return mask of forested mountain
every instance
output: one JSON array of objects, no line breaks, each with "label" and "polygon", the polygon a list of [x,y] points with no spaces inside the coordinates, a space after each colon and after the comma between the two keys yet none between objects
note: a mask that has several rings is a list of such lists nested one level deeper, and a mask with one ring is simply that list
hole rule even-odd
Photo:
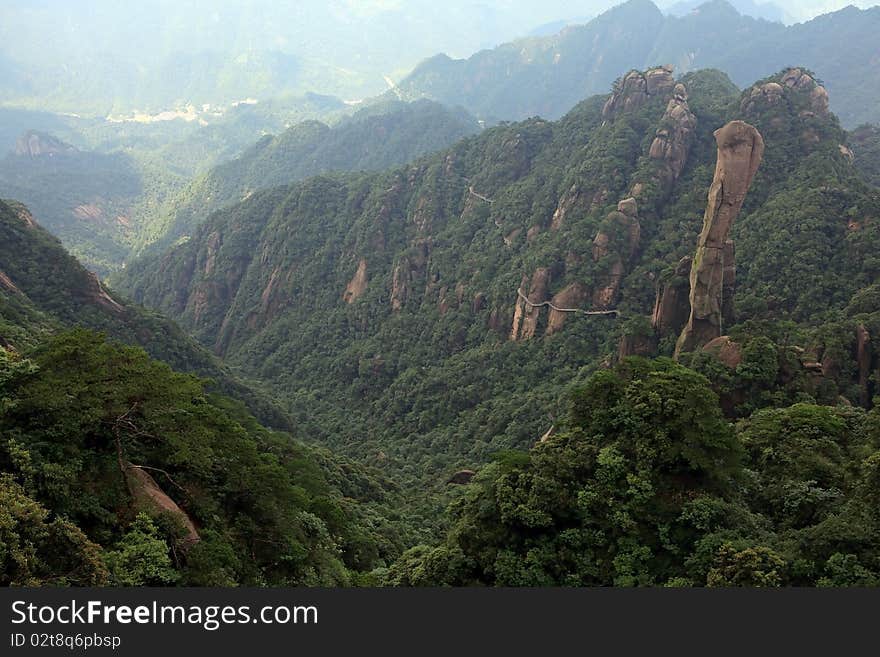
[{"label": "forested mountain", "polygon": [[[684,75],[680,88],[664,68],[619,79],[612,97],[589,98],[556,124],[540,119],[496,127],[404,168],[379,174],[321,177],[260,193],[211,217],[188,242],[128,271],[124,288],[138,300],[173,315],[215,352],[281,393],[293,414],[314,438],[411,481],[428,482],[438,489],[457,468],[473,468],[499,450],[527,447],[565,416],[564,391],[619,354],[672,354],[686,315],[673,304],[651,321],[658,294],[687,299],[687,274],[679,261],[693,254],[715,162],[714,130],[739,117],[761,130],[767,153],[732,234],[736,242],[736,306],[723,325],[738,346],[758,338],[755,358],[777,360],[776,351],[801,348],[790,382],[778,384],[779,363],[766,380],[713,369],[728,412],[744,416],[764,406],[810,399],[834,404],[842,394],[853,403],[871,399],[873,386],[855,359],[859,315],[869,311],[876,277],[877,192],[862,182],[846,151],[847,136],[828,109],[826,92],[809,74],[793,69],[739,92],[722,73],[708,71]],[[541,306],[549,302],[555,308],[620,312],[621,316],[585,316]],[[861,323],[873,334],[874,314]]]},{"label": "forested mountain", "polygon": [[290,428],[290,419],[265,397],[242,384],[209,352],[196,343],[172,322],[156,314],[125,302],[108,291],[96,276],[65,251],[58,240],[38,225],[26,207],[17,203],[0,202],[0,334],[0,343],[20,348],[32,346],[46,336],[60,330],[79,326],[103,332],[115,340],[145,348],[153,358],[164,361],[179,371],[194,373],[214,380],[212,388],[242,399],[263,422],[278,428]]},{"label": "forested mountain", "polygon": [[[880,574],[880,134],[867,120],[877,118],[876,38],[880,11],[851,8],[793,27],[743,16],[721,0],[669,17],[647,0],[632,0],[582,26],[484,51],[467,60],[429,59],[387,96],[354,106],[314,94],[295,107],[243,104],[194,131],[144,118],[107,130],[111,122],[1,110],[14,126],[57,127],[23,133],[0,165],[0,215],[0,585],[879,586]],[[248,85],[293,86],[343,62],[342,50],[310,69],[303,51],[284,46],[300,26],[268,30],[275,12],[214,28],[227,3],[191,20],[192,42],[163,80],[182,93],[211,94]],[[395,24],[396,3],[308,4],[283,15],[325,18],[322,29],[356,13],[367,30]],[[127,55],[113,61],[89,43],[67,73],[77,79],[126,79],[118,94],[140,104]],[[184,17],[199,3],[152,0],[131,11],[161,32],[177,30],[155,6]],[[422,25],[364,57],[341,76],[356,78],[414,42]],[[6,86],[43,85],[48,81],[0,52]],[[424,17],[493,15],[472,5],[444,12],[425,5]],[[109,288],[41,225],[43,221],[94,269],[113,273]],[[36,17],[58,2],[8,5]],[[287,120],[300,112],[335,115],[339,122]],[[70,34],[46,46],[44,74]],[[272,132],[233,158],[246,133]],[[224,55],[201,47],[222,32]],[[76,0],[63,11],[99,6],[104,0]],[[156,45],[147,72],[169,55]],[[67,27],[80,34],[83,12]]]},{"label": "forested mountain", "polygon": [[[239,395],[278,426],[290,427],[284,417],[235,380],[169,322],[118,301],[36,224],[23,206],[0,203],[0,490],[0,586],[139,585],[345,585],[361,581],[366,572],[395,558],[409,540],[384,518],[399,493],[387,479],[323,450],[304,446],[290,435],[261,427],[240,402],[217,393],[218,389]],[[139,348],[124,346],[115,340],[142,344],[167,363],[214,378],[213,382],[175,372]],[[114,341],[85,327],[102,329]]]},{"label": "forested mountain", "polygon": [[50,135],[28,130],[18,138],[15,148],[0,161],[0,196],[20,200],[39,218],[41,223],[71,249],[72,253],[99,274],[105,275],[125,259],[132,247],[137,234],[138,213],[143,211],[139,206],[150,195],[160,197],[173,181],[164,180],[170,176],[155,168],[145,169],[129,155],[119,152],[111,154],[82,151]]},{"label": "forested mountain", "polygon": [[[128,259],[156,241],[167,244],[191,230],[213,210],[244,198],[255,190],[334,170],[372,170],[402,164],[426,153],[441,149],[480,129],[475,119],[460,111],[449,110],[428,100],[410,104],[393,101],[365,109],[331,127],[314,119],[300,122],[276,136],[266,135],[238,156],[187,181],[194,172],[187,160],[212,161],[228,150],[235,153],[245,134],[257,135],[269,117],[253,116],[254,128],[236,124],[249,122],[246,113],[215,126],[216,139],[207,134],[210,128],[174,135],[159,136],[158,130],[132,128],[115,131],[78,122],[66,125],[72,133],[75,127],[87,132],[78,139],[101,144],[101,151],[80,150],[50,134],[29,130],[20,135],[8,154],[0,162],[0,195],[25,202],[41,224],[61,239],[64,245],[90,269],[103,277],[119,269]],[[335,105],[315,100],[312,104],[332,112]]]},{"label": "forested mountain", "polygon": [[624,69],[671,64],[682,73],[710,66],[725,71],[740,87],[794,63],[810,67],[825,81],[833,98],[833,108],[846,126],[880,120],[880,82],[875,64],[877,53],[875,34],[880,26],[880,8],[861,10],[851,7],[790,27],[745,16],[724,0],[713,0],[682,16],[666,16],[649,0],[630,0],[582,26],[570,26],[555,36],[518,40],[460,61],[441,54],[422,63],[399,84],[396,94],[407,99],[427,97],[449,105],[461,105],[481,118],[522,119],[536,115],[552,119],[564,115],[581,97],[603,92]]},{"label": "forested mountain", "polygon": [[308,121],[297,124],[277,136],[266,136],[238,157],[214,168],[196,179],[168,200],[155,219],[141,232],[140,249],[155,241],[165,244],[189,233],[213,211],[247,197],[258,190],[289,183],[329,171],[379,170],[411,161],[419,156],[445,148],[459,139],[480,130],[477,121],[462,111],[454,111],[429,101],[410,103],[392,101],[363,110],[331,127],[318,121]]}]

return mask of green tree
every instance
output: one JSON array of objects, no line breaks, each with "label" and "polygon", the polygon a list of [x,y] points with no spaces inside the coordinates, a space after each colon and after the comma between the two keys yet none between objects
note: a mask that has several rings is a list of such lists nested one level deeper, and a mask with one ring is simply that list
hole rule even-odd
[{"label": "green tree", "polygon": [[174,569],[169,552],[169,546],[158,534],[158,529],[150,517],[144,513],[140,513],[115,548],[106,554],[106,560],[110,574],[110,583],[116,586],[166,586],[176,582],[179,573]]}]

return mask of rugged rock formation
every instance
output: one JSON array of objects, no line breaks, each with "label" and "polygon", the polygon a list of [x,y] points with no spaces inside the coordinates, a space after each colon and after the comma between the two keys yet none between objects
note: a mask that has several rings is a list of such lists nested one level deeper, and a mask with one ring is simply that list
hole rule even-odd
[{"label": "rugged rock formation", "polygon": [[35,228],[37,224],[29,210],[25,206],[16,204],[8,206],[14,210],[17,215],[25,224],[29,228]]},{"label": "rugged rock formation", "polygon": [[81,204],[73,209],[73,215],[78,219],[86,221],[99,222],[103,221],[105,218],[104,210],[96,203]]},{"label": "rugged rock formation", "polygon": [[785,86],[802,92],[809,93],[812,111],[819,115],[826,116],[829,114],[829,96],[826,89],[821,85],[811,76],[798,68],[794,68],[786,71],[783,75],[782,82]]},{"label": "rugged rock formation", "polygon": [[727,367],[731,369],[736,369],[741,363],[743,359],[742,345],[733,341],[729,336],[721,336],[711,341],[703,347],[703,351],[711,354]]},{"label": "rugged rock formation", "polygon": [[122,315],[125,311],[124,307],[111,297],[98,278],[93,272],[88,272],[88,286],[87,291],[91,301],[117,315]]},{"label": "rugged rock formation", "polygon": [[718,147],[717,161],[714,179],[709,192],[703,227],[699,240],[691,271],[690,312],[689,320],[679,339],[676,354],[697,349],[721,336],[723,319],[724,261],[725,246],[730,228],[738,215],[763,156],[765,142],[756,128],[741,121],[734,121],[716,131],[715,136]]},{"label": "rugged rock formation", "polygon": [[[570,284],[554,296],[550,303],[556,308],[565,309],[575,309],[581,307],[587,297],[587,290],[585,286],[578,282]],[[545,335],[550,336],[560,331],[563,327],[566,320],[570,313],[564,312],[551,308],[549,315],[548,323]]]},{"label": "rugged rock formation", "polygon": [[[533,274],[527,295],[525,291],[529,281],[528,277],[523,277],[518,293],[510,339],[511,341],[528,340],[535,336],[542,308],[531,304],[541,304],[546,301],[550,279],[550,270],[546,268],[538,268]],[[527,296],[528,302],[524,300],[520,294]]]},{"label": "rugged rock formation", "polygon": [[21,294],[19,290],[8,276],[0,269],[0,288],[13,293],[17,294]]},{"label": "rugged rock formation", "polygon": [[344,292],[343,297],[344,302],[348,304],[354,303],[357,299],[361,297],[366,290],[368,281],[367,274],[367,259],[361,258],[359,262],[358,267],[353,277],[347,286]]},{"label": "rugged rock formation", "polygon": [[[603,278],[593,294],[593,305],[600,309],[608,309],[613,307],[628,264],[636,254],[639,246],[641,231],[638,215],[638,206],[634,197],[620,201],[617,211],[608,214],[593,243],[593,261],[598,262],[610,254],[615,258],[610,264]],[[613,236],[621,235],[623,242],[620,249],[612,248]]]},{"label": "rugged rock formation", "polygon": [[61,154],[76,153],[77,149],[71,145],[67,144],[53,136],[35,131],[28,131],[17,139],[14,151],[16,156],[34,158],[44,156],[53,156]]},{"label": "rugged rock formation", "polygon": [[662,187],[668,191],[672,184],[679,178],[686,164],[694,138],[697,122],[696,116],[689,109],[687,88],[682,84],[677,84],[674,88],[673,94],[649,151],[650,158],[661,163],[660,182]]},{"label": "rugged rock formation", "polygon": [[618,359],[621,360],[631,356],[636,356],[649,357],[655,355],[657,348],[657,340],[655,334],[627,334],[622,337],[619,344]]},{"label": "rugged rock formation", "polygon": [[656,333],[662,337],[670,335],[679,335],[686,324],[689,316],[689,294],[690,288],[689,277],[692,265],[692,259],[689,255],[679,261],[672,278],[664,282],[658,289],[652,319],[652,325]]},{"label": "rugged rock formation", "polygon": [[603,117],[607,120],[613,120],[619,115],[637,110],[647,102],[650,97],[668,94],[675,86],[672,65],[651,69],[646,72],[632,71],[616,83],[612,95],[603,108]]},{"label": "rugged rock formation", "polygon": [[741,110],[748,115],[758,107],[779,104],[785,96],[785,89],[791,89],[809,95],[810,109],[814,114],[825,117],[829,115],[829,97],[826,89],[821,85],[809,74],[798,68],[787,69],[777,80],[753,86],[741,102]]},{"label": "rugged rock formation", "polygon": [[201,539],[192,520],[159,486],[150,474],[140,467],[126,463],[125,472],[126,480],[133,499],[135,508],[140,511],[144,511],[152,515],[168,514],[185,529],[186,535],[182,541],[184,549],[196,543]]}]

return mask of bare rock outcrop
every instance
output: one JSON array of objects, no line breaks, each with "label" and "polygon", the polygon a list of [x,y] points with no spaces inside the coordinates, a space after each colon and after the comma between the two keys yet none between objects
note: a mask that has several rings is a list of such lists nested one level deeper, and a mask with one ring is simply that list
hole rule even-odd
[{"label": "bare rock outcrop", "polygon": [[617,116],[634,111],[643,106],[650,97],[668,94],[675,86],[672,66],[661,66],[644,72],[632,71],[616,83],[611,96],[603,108],[603,118],[607,120],[614,120]]},{"label": "bare rock outcrop", "polygon": [[871,395],[870,382],[872,367],[872,359],[871,336],[867,328],[863,324],[859,324],[856,329],[857,355],[857,359],[859,378],[860,402],[863,407],[869,408],[871,403]]},{"label": "bare rock outcrop", "polygon": [[650,357],[654,355],[657,349],[657,343],[656,334],[628,334],[621,337],[618,350],[618,359],[621,360],[633,356]]},{"label": "bare rock outcrop", "polygon": [[[612,308],[616,300],[627,265],[637,253],[641,236],[641,228],[638,217],[638,205],[634,197],[620,201],[618,208],[607,216],[593,242],[592,254],[594,262],[598,262],[611,254],[613,258],[593,294],[593,305],[600,309]],[[622,243],[615,244],[614,236],[622,237]]]},{"label": "bare rock outcrop", "polygon": [[723,325],[728,326],[735,323],[735,310],[734,301],[737,280],[736,273],[736,255],[735,242],[729,239],[724,242],[723,257],[722,294],[722,317]]},{"label": "bare rock outcrop", "polygon": [[687,162],[693,142],[697,123],[696,117],[691,111],[688,104],[688,95],[686,87],[680,83],[675,85],[673,94],[649,151],[650,158],[661,163],[660,180],[662,186],[666,191],[679,178]]},{"label": "bare rock outcrop", "polygon": [[463,485],[470,484],[476,473],[471,470],[461,470],[452,475],[446,484]]},{"label": "bare rock outcrop", "polygon": [[79,152],[74,146],[68,144],[53,136],[35,131],[28,131],[22,135],[17,139],[14,151],[15,156],[35,158],[45,156],[51,157],[57,155],[73,153]]},{"label": "bare rock outcrop", "polygon": [[[532,304],[542,304],[546,301],[550,279],[550,270],[546,268],[538,268],[531,277],[531,285],[527,276],[523,277],[517,296],[513,324],[510,336],[510,341],[523,341],[528,340],[535,336],[542,307]],[[527,285],[529,285],[528,294],[524,293]],[[527,296],[528,302],[520,296]]]},{"label": "bare rock outcrop", "polygon": [[711,341],[703,347],[703,351],[712,355],[723,364],[729,368],[734,370],[742,363],[743,357],[742,345],[733,341],[729,336],[721,336]]},{"label": "bare rock outcrop", "polygon": [[738,215],[763,157],[764,141],[757,129],[743,121],[734,121],[715,132],[718,154],[714,179],[709,192],[703,227],[691,269],[690,312],[689,319],[678,341],[676,354],[697,349],[721,336],[723,320],[724,254],[730,228]]},{"label": "bare rock outcrop", "polygon": [[11,206],[21,221],[29,228],[34,228],[38,225],[33,216],[25,206],[16,204]]},{"label": "bare rock outcrop", "polygon": [[367,288],[368,281],[367,270],[367,262],[365,258],[361,258],[354,276],[348,284],[343,295],[343,300],[348,304],[352,304],[363,295]]},{"label": "bare rock outcrop", "polygon": [[774,80],[753,86],[742,100],[741,109],[745,114],[749,114],[759,107],[776,105],[782,102],[785,97],[785,90],[788,89],[808,95],[810,110],[813,114],[824,117],[830,115],[828,91],[810,75],[799,68],[792,68],[783,72],[781,76]]},{"label": "bare rock outcrop", "polygon": [[680,260],[671,278],[663,282],[658,289],[652,319],[652,325],[656,333],[662,337],[672,335],[679,335],[686,324],[689,316],[689,294],[690,288],[689,277],[692,265],[692,257],[686,256]]},{"label": "bare rock outcrop", "polygon": [[587,297],[587,290],[585,286],[577,281],[567,286],[552,298],[551,303],[553,307],[550,311],[545,335],[550,336],[562,330],[566,320],[570,313],[556,309],[576,309],[581,307]]},{"label": "bare rock outcrop", "polygon": [[17,287],[9,277],[0,269],[0,289],[2,289],[15,294],[21,294],[20,290]]},{"label": "bare rock outcrop", "polygon": [[112,298],[98,278],[93,272],[88,272],[88,286],[87,290],[91,301],[116,315],[122,315],[125,311],[124,307],[114,299]]},{"label": "bare rock outcrop", "polygon": [[141,467],[129,464],[125,465],[125,478],[136,509],[152,515],[169,514],[185,530],[186,534],[182,542],[184,547],[188,547],[198,542],[200,538],[194,523],[186,512],[164,492],[151,475]]}]

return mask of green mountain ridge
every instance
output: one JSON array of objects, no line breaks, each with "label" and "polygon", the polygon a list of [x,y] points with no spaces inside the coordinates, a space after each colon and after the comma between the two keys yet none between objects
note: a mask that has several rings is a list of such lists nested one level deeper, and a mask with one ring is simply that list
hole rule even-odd
[{"label": "green mountain ridge", "polygon": [[[733,234],[737,244],[737,327],[781,341],[787,325],[789,338],[838,359],[820,393],[800,375],[784,394],[795,400],[799,391],[836,402],[835,390],[856,402],[862,397],[848,352],[856,346],[852,309],[877,279],[871,247],[876,239],[877,198],[842,151],[849,138],[829,112],[815,79],[800,70],[764,80],[741,95],[722,73],[707,71],[684,75],[686,114],[669,104],[675,82],[666,70],[658,69],[619,80],[614,104],[606,96],[587,99],[557,124],[538,119],[493,128],[406,167],[378,174],[320,177],[263,192],[212,216],[186,243],[126,271],[120,287],[139,301],[176,317],[206,346],[276,391],[315,439],[414,482],[432,482],[437,491],[456,468],[475,467],[499,450],[529,446],[563,415],[564,391],[618,353],[621,338],[645,339],[670,355],[678,332],[655,336],[650,317],[659,292],[684,256],[692,255],[714,166],[714,130],[733,118],[746,118],[763,132],[768,152]],[[617,309],[622,319],[591,318],[524,306],[518,290],[532,302],[585,310]],[[626,204],[617,204],[638,189],[636,240]]]},{"label": "green mountain ridge", "polygon": [[80,326],[105,333],[115,340],[143,347],[154,357],[181,371],[194,373],[213,380],[213,388],[246,401],[253,413],[270,426],[289,429],[290,419],[263,395],[242,384],[224,365],[190,338],[177,326],[165,318],[116,298],[96,277],[64,250],[59,241],[38,224],[24,205],[0,201],[0,228],[3,238],[0,244],[0,270],[3,284],[0,288],[0,338],[5,344],[23,348],[58,330]]},{"label": "green mountain ridge", "polygon": [[[19,136],[13,149],[0,162],[0,194],[23,201],[45,227],[60,238],[67,248],[89,268],[105,278],[124,266],[126,262],[156,242],[164,246],[183,236],[214,210],[237,201],[256,190],[333,170],[382,169],[438,149],[480,129],[474,118],[427,101],[410,104],[392,102],[367,108],[331,126],[311,119],[299,123],[275,136],[267,135],[246,149],[247,135],[258,135],[267,118],[251,107],[225,123],[201,128],[177,141],[167,139],[143,126],[111,130],[105,126],[87,128],[87,138],[95,142],[105,133],[108,139],[98,151],[76,149],[50,134],[30,130]],[[313,97],[290,109],[295,114],[339,110],[333,102]],[[228,160],[199,174],[179,157]],[[236,142],[245,150],[232,159],[222,155],[236,152]],[[85,129],[78,120],[72,122],[71,129]]]},{"label": "green mountain ridge", "polygon": [[[307,446],[288,433],[291,419],[243,383],[169,321],[117,299],[35,222],[24,205],[0,201],[0,525],[0,586],[167,586],[308,585],[343,586],[370,580],[368,571],[391,562],[413,538],[400,534],[390,521],[402,492],[383,475],[314,446]],[[250,412],[259,413],[275,430],[260,425]],[[212,380],[175,372],[167,364]]]},{"label": "green mountain ridge", "polygon": [[379,170],[404,163],[424,154],[439,150],[480,129],[477,121],[462,111],[454,111],[429,101],[411,103],[391,102],[362,110],[331,127],[318,121],[306,121],[295,125],[277,136],[268,135],[237,157],[212,169],[195,180],[168,201],[156,226],[147,228],[147,239],[142,240],[141,247],[148,245],[150,236],[162,246],[190,233],[213,211],[241,200],[259,190],[292,182],[330,171]]}]

